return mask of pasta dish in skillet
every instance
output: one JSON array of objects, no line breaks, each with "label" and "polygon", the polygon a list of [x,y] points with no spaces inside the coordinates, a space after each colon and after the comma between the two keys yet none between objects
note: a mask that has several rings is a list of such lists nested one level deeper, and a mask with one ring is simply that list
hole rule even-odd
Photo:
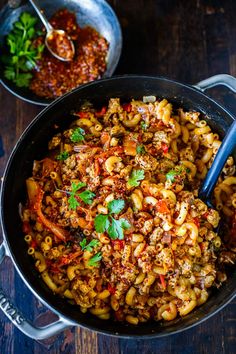
[{"label": "pasta dish in skillet", "polygon": [[[217,134],[213,132],[201,113],[193,111],[185,111],[181,108],[175,109],[166,99],[158,100],[153,95],[122,104],[118,98],[109,99],[108,106],[98,111],[91,105],[84,106],[74,114],[76,118],[66,130],[55,135],[49,142],[49,153],[42,160],[34,162],[32,176],[26,180],[28,200],[22,211],[23,230],[28,247],[28,254],[33,257],[37,269],[45,283],[55,294],[67,298],[70,303],[77,305],[83,313],[88,312],[102,319],[114,319],[136,325],[151,319],[170,321],[179,316],[184,316],[208,300],[210,289],[221,285],[226,279],[225,264],[233,264],[236,258],[235,249],[236,221],[235,217],[236,199],[236,178],[233,158],[229,157],[214,192],[216,210],[210,208],[198,198],[198,189],[208,170],[221,143]],[[216,232],[221,216],[233,225],[223,240]]]}]

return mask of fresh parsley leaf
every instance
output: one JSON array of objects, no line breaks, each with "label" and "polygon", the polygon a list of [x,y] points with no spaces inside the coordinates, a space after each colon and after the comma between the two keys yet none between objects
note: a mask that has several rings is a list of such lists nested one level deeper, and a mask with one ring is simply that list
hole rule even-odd
[{"label": "fresh parsley leaf", "polygon": [[120,199],[116,199],[118,200],[113,200],[108,203],[107,206],[110,213],[119,214],[122,210],[124,208],[125,204],[124,200]]},{"label": "fresh parsley leaf", "polygon": [[86,239],[83,239],[80,243],[80,245],[83,251],[84,250],[85,250],[89,252],[92,252],[93,248],[97,246],[98,246],[99,242],[98,240],[94,239],[90,242],[88,243],[90,244],[86,245],[87,242]]},{"label": "fresh parsley leaf", "polygon": [[90,242],[86,247],[86,250],[90,252],[92,252],[92,249],[97,246],[99,245],[99,240],[95,239],[94,239],[91,241]]},{"label": "fresh parsley leaf", "polygon": [[108,232],[109,236],[113,239],[120,239],[120,240],[124,238],[124,229],[128,229],[130,226],[130,225],[127,220],[123,219],[124,218],[117,220],[113,218],[112,219],[110,226],[109,224]]},{"label": "fresh parsley leaf", "polygon": [[131,174],[129,179],[128,180],[128,184],[130,187],[134,187],[139,186],[141,179],[142,181],[145,177],[144,172],[143,170],[133,170]]},{"label": "fresh parsley leaf", "polygon": [[93,198],[97,195],[89,190],[86,190],[80,193],[79,194],[80,199],[85,203],[88,204],[92,204],[93,200]]},{"label": "fresh parsley leaf", "polygon": [[74,194],[73,194],[69,197],[68,201],[70,209],[76,210],[76,208],[80,205]]},{"label": "fresh parsley leaf", "polygon": [[32,74],[30,73],[19,73],[16,77],[14,81],[18,87],[28,87],[31,79],[32,78]]},{"label": "fresh parsley leaf", "polygon": [[5,71],[4,72],[4,76],[9,80],[14,80],[15,78],[16,73],[15,72],[14,68],[10,67],[6,67]]},{"label": "fresh parsley leaf", "polygon": [[66,151],[62,151],[61,153],[56,156],[56,159],[60,161],[64,161],[65,160],[69,157],[69,153]]},{"label": "fresh parsley leaf", "polygon": [[176,181],[175,180],[175,177],[181,174],[182,170],[181,168],[178,170],[170,170],[166,175],[166,179],[172,182]]},{"label": "fresh parsley leaf", "polygon": [[130,228],[132,226],[130,224],[126,219],[122,218],[120,219],[119,220],[122,228],[125,229],[125,230]]},{"label": "fresh parsley leaf", "polygon": [[20,17],[20,20],[22,24],[23,24],[25,29],[28,29],[33,26],[37,23],[37,18],[26,12],[23,12]]},{"label": "fresh parsley leaf", "polygon": [[94,221],[95,229],[98,233],[104,233],[108,228],[110,223],[109,220],[108,215],[106,215],[100,214],[96,216]]},{"label": "fresh parsley leaf", "polygon": [[142,145],[137,145],[136,150],[137,154],[145,154],[146,152],[144,145],[140,144]]},{"label": "fresh parsley leaf", "polygon": [[129,228],[130,226],[129,222],[125,219],[122,218],[122,219],[117,220],[113,218],[111,218],[111,224],[109,225],[108,232],[109,236],[113,239],[120,239],[120,240],[124,238],[124,230]]},{"label": "fresh parsley leaf", "polygon": [[102,258],[102,256],[101,252],[98,252],[97,254],[88,260],[88,265],[90,266],[97,267],[99,266],[98,263]]},{"label": "fresh parsley leaf", "polygon": [[80,188],[81,190],[81,188],[86,186],[86,183],[82,182],[77,182],[79,183],[72,182],[71,187],[72,193],[76,193]]},{"label": "fresh parsley leaf", "polygon": [[15,54],[16,52],[16,44],[15,40],[12,39],[8,37],[7,40],[7,44],[8,44],[10,48],[10,52],[11,54]]},{"label": "fresh parsley leaf", "polygon": [[109,236],[113,239],[123,239],[124,237],[123,230],[120,225],[119,220],[115,220],[113,217],[110,226],[109,224],[108,232]]},{"label": "fresh parsley leaf", "polygon": [[72,142],[80,142],[84,140],[85,130],[79,127],[75,129],[74,129],[72,133],[70,138]]},{"label": "fresh parsley leaf", "polygon": [[108,205],[109,214],[107,215],[100,214],[96,216],[94,223],[96,231],[100,233],[107,231],[108,235],[113,239],[123,239],[124,237],[124,230],[128,229],[131,226],[127,220],[123,218],[117,220],[113,218],[111,214],[119,214],[124,208],[125,204],[124,200],[120,199],[117,200],[114,200],[108,203],[107,207]]},{"label": "fresh parsley leaf", "polygon": [[86,245],[87,242],[85,238],[79,243],[83,251],[85,249]]},{"label": "fresh parsley leaf", "polygon": [[145,121],[141,121],[140,125],[142,130],[145,130],[143,131],[147,130],[148,126],[148,125]]},{"label": "fresh parsley leaf", "polygon": [[38,53],[42,53],[45,47],[45,45],[43,44],[39,44],[37,48],[38,52]]},{"label": "fresh parsley leaf", "polygon": [[76,197],[77,196],[76,193],[79,189],[86,186],[86,183],[80,182],[77,183],[73,182],[72,181],[71,188],[71,192],[66,192],[71,195],[70,196],[68,200],[69,205],[70,209],[76,210],[76,208],[80,205]]},{"label": "fresh parsley leaf", "polygon": [[24,26],[20,21],[16,21],[14,24],[14,28],[15,27],[21,30],[24,30]]}]

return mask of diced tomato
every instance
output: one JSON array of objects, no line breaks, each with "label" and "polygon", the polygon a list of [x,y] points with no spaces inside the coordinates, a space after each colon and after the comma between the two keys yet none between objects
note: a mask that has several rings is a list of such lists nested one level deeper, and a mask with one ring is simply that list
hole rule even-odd
[{"label": "diced tomato", "polygon": [[161,282],[161,284],[164,289],[166,289],[166,282],[164,277],[165,276],[161,274],[159,275]]},{"label": "diced tomato", "polygon": [[163,213],[170,213],[170,211],[167,206],[166,202],[163,200],[159,200],[156,205],[156,208],[158,212]]},{"label": "diced tomato", "polygon": [[209,212],[207,212],[202,215],[203,218],[207,219],[207,218],[209,214]]},{"label": "diced tomato", "polygon": [[107,288],[110,293],[110,294],[114,295],[116,291],[116,288],[114,287],[109,283],[108,286],[108,288]]},{"label": "diced tomato", "polygon": [[199,228],[200,226],[200,221],[198,217],[194,217],[196,218],[193,218],[193,221],[195,225]]},{"label": "diced tomato", "polygon": [[169,148],[167,144],[163,143],[162,144],[162,150],[164,154],[167,153],[168,153]]},{"label": "diced tomato", "polygon": [[78,112],[75,114],[79,116],[79,118],[88,118],[89,116],[89,112],[85,112],[81,111],[82,112]]},{"label": "diced tomato", "polygon": [[101,111],[96,112],[95,114],[97,117],[101,117],[106,113],[107,109],[105,106],[103,107],[102,107]]},{"label": "diced tomato", "polygon": [[23,223],[22,230],[25,234],[28,234],[31,230],[31,229],[30,225],[28,221],[24,221]]},{"label": "diced tomato", "polygon": [[112,240],[112,243],[113,247],[117,249],[118,250],[119,250],[123,249],[125,244],[124,240],[120,240],[116,239],[118,240]]},{"label": "diced tomato", "polygon": [[36,248],[37,246],[37,242],[34,240],[32,240],[30,245],[32,248]]},{"label": "diced tomato", "polygon": [[122,105],[123,110],[129,113],[130,111],[131,113],[132,107],[130,103],[127,103]]}]

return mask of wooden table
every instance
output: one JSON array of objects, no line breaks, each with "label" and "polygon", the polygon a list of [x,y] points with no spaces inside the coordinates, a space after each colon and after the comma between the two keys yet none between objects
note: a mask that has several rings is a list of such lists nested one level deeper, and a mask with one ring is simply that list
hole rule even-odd
[{"label": "wooden table", "polygon": [[[110,0],[109,2],[116,12],[122,26],[124,40],[122,56],[115,74],[138,73],[164,76],[191,84],[218,73],[229,73],[236,76],[236,0],[230,0],[123,0]],[[73,328],[48,341],[41,344],[28,338],[15,329],[5,316],[0,311],[0,353],[4,354],[55,353],[97,354],[140,353],[147,354],[156,353],[163,354],[176,353],[189,354],[204,353],[209,354],[236,353],[236,301],[234,301],[223,310],[212,318],[200,325],[183,333],[160,340],[128,340],[111,338],[78,328]],[[18,100],[1,86],[0,91],[0,134],[2,138],[4,154],[0,159],[0,176],[2,175],[9,155],[15,143],[24,129],[41,108]],[[0,279],[3,287],[27,318],[38,321],[48,313],[47,309],[34,298],[14,269],[11,262],[8,258],[1,267]],[[227,107],[236,114],[235,95],[225,88],[218,88],[210,91],[210,95]],[[0,0],[1,7],[7,0]]]}]

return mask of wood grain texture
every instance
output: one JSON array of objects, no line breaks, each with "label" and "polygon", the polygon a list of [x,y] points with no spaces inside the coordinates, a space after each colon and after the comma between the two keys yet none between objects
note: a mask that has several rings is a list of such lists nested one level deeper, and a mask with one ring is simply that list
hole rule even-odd
[{"label": "wood grain texture", "polygon": [[[123,51],[115,74],[135,73],[164,76],[191,84],[218,73],[227,73],[236,76],[236,0],[230,0],[124,0],[109,0],[121,23],[123,35]],[[34,341],[23,335],[11,325],[10,321],[0,312],[0,354],[32,353],[41,354],[47,353],[86,354],[173,354],[177,353],[186,354],[236,354],[236,299],[219,313],[207,321],[198,326],[183,333],[158,340],[128,340],[104,336],[81,328],[73,328],[47,341],[41,342]],[[1,86],[0,91],[0,135],[2,139],[4,154],[0,159],[0,176],[2,175],[10,153],[15,143],[26,126],[41,109],[17,99]],[[6,293],[13,298],[26,317],[35,320],[37,324],[42,324],[51,319],[51,315],[48,311],[29,291],[19,276],[15,271],[10,260],[5,260],[0,270],[0,280]],[[220,87],[208,92],[211,96],[230,110],[236,115],[236,95],[225,88]],[[7,1],[0,0],[0,7]]]}]

